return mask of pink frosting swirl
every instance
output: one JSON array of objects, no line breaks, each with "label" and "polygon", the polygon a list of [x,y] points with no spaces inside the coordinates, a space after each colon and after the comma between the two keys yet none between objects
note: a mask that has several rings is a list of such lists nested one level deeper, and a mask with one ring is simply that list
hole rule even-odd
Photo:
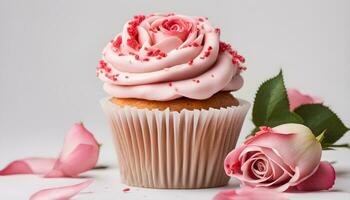
[{"label": "pink frosting swirl", "polygon": [[151,100],[165,101],[183,97],[194,99],[206,99],[220,91],[235,91],[241,88],[243,84],[243,79],[240,74],[243,69],[244,58],[231,48],[231,46],[220,41],[220,29],[212,27],[206,18],[185,16],[172,14],[152,14],[147,16],[136,16],[125,24],[122,32],[117,35],[105,48],[103,52],[103,56],[97,71],[97,75],[104,83],[104,88],[107,93],[113,96],[121,98],[135,98]]}]

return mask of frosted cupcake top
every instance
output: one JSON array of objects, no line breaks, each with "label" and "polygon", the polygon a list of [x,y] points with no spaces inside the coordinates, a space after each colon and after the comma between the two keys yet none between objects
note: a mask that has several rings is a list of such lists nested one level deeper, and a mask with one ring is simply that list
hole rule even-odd
[{"label": "frosted cupcake top", "polygon": [[152,14],[147,16],[136,16],[125,24],[122,31],[108,44],[103,51],[103,55],[97,70],[97,75],[104,83],[104,89],[109,95],[120,98],[133,98],[162,101],[166,101],[183,97],[194,99],[206,99],[220,91],[235,91],[241,88],[243,84],[243,79],[240,74],[243,69],[244,58],[231,48],[229,44],[220,41],[220,29],[211,26],[207,18],[187,16],[174,14]]}]

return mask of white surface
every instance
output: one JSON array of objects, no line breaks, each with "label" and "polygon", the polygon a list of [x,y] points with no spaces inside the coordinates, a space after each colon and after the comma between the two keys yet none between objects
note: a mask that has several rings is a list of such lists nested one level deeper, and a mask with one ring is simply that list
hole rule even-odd
[{"label": "white surface", "polygon": [[[236,188],[239,186],[238,180],[232,179],[228,186],[220,188],[189,190],[164,190],[129,187],[121,183],[119,176],[119,171],[115,164],[115,155],[113,149],[112,144],[107,142],[102,145],[99,165],[108,165],[109,169],[93,170],[80,175],[83,177],[96,179],[94,183],[75,198],[74,199],[119,200],[164,200],[165,197],[168,200],[191,200],[195,199],[206,200],[211,200],[216,193],[225,189]],[[350,199],[350,160],[343,155],[349,155],[350,150],[344,149],[339,150],[323,152],[322,160],[335,161],[334,167],[337,173],[337,178],[334,188],[329,192],[326,191],[320,192],[292,193],[288,194],[289,200],[345,200]],[[30,175],[18,175],[14,176],[0,176],[0,200],[21,200],[28,199],[30,195],[39,190],[49,187],[55,187],[78,183],[83,179],[68,179],[64,178],[56,179],[45,179]],[[3,152],[0,162],[0,169],[12,160],[26,156],[53,156],[57,155],[63,139],[49,141],[41,140],[19,142],[11,141],[6,144],[2,144],[1,148],[7,149],[7,153]],[[130,192],[123,192],[123,188],[130,188]],[[346,137],[339,142],[350,141]],[[27,149],[28,143],[31,143],[31,148]]]},{"label": "white surface", "polygon": [[[103,170],[96,170],[88,172],[83,175],[86,178],[94,178],[95,182],[81,193],[73,199],[103,199],[110,200],[114,199],[123,200],[137,200],[141,199],[158,200],[162,200],[165,198],[169,200],[200,199],[203,200],[210,200],[218,192],[225,189],[234,188],[238,188],[238,183],[236,180],[232,180],[228,186],[220,188],[189,190],[164,190],[129,187],[121,183],[119,176],[119,172],[117,168],[111,168]],[[0,186],[1,190],[0,199],[12,200],[13,199],[28,199],[30,195],[43,188],[61,186],[78,183],[84,180],[79,179],[44,179],[30,175],[19,175],[17,176],[12,176],[0,177]],[[350,169],[349,171],[350,163],[348,162],[340,162],[335,165],[337,172],[337,181],[335,186],[331,192],[287,193],[289,199],[315,199],[319,200],[326,199],[341,200],[350,198]],[[123,192],[123,188],[130,188],[130,192]],[[334,154],[329,154],[333,156]]]},{"label": "white surface", "polygon": [[[101,163],[114,164],[115,157],[106,121],[98,103],[99,99],[105,96],[100,81],[95,78],[95,69],[102,49],[111,38],[122,29],[123,23],[133,15],[154,12],[174,12],[192,15],[201,15],[208,16],[212,24],[222,28],[222,39],[233,44],[247,59],[248,70],[244,73],[245,87],[237,93],[238,97],[252,101],[259,84],[276,73],[283,66],[287,86],[300,88],[304,92],[320,96],[334,109],[349,127],[350,123],[349,94],[350,55],[350,0],[304,0],[282,1],[278,0],[200,1],[179,0],[175,1],[147,1],[133,0],[117,1],[113,0],[107,1],[64,0],[60,1],[32,0],[0,0],[0,168],[12,160],[29,156],[53,156],[58,154],[65,133],[75,121],[82,121],[96,136],[103,145]],[[97,182],[87,190],[94,193],[79,196],[79,199],[162,199],[166,198],[191,199],[209,199],[220,189],[179,191],[134,189],[125,194],[120,191],[124,187],[119,183],[116,171],[112,169],[105,172],[89,172],[89,176],[97,176]],[[30,176],[0,177],[0,199],[25,199],[33,192],[43,187],[76,182],[63,180],[45,180]],[[327,159],[337,160],[338,179],[334,192],[329,192],[300,194],[292,195],[297,199],[349,199],[350,177],[349,151],[327,152]],[[252,129],[249,113],[242,131],[242,139]],[[350,142],[350,133],[341,141]]]}]

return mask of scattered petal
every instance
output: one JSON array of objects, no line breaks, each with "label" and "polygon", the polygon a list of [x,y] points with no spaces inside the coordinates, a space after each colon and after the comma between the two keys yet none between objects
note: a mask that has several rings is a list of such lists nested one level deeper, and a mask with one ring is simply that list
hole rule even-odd
[{"label": "scattered petal", "polygon": [[230,189],[232,190],[226,190],[219,193],[212,199],[215,200],[267,200],[265,199],[272,200],[288,200],[285,196],[285,194],[277,192],[273,190],[261,188],[256,188],[244,187],[236,190]]},{"label": "scattered petal", "polygon": [[78,184],[60,187],[50,188],[41,190],[32,195],[29,200],[55,200],[53,199],[60,200],[67,200],[79,193],[82,190],[89,186],[93,181],[94,180],[88,180]]},{"label": "scattered petal", "polygon": [[60,155],[53,168],[45,177],[49,178],[62,177],[75,177],[82,173],[91,169],[95,167],[98,159],[99,151],[99,146],[93,135],[84,127],[82,123],[76,123],[70,130],[67,134],[65,138],[63,147]]},{"label": "scattered petal", "polygon": [[43,174],[46,178],[57,177],[75,177],[82,173],[91,169],[95,167],[98,159],[99,153],[99,145],[92,134],[84,127],[82,123],[76,123],[67,134],[65,138],[63,147],[60,155],[58,159],[50,158],[42,158],[36,157],[19,160],[14,161],[2,170],[0,170],[0,175],[21,174]]},{"label": "scattered petal", "polygon": [[56,162],[54,169],[45,176],[46,178],[63,177],[75,177],[79,174],[83,172],[87,171],[95,167],[98,157],[98,147],[90,145],[84,144],[80,144],[69,156]]},{"label": "scattered petal", "polygon": [[335,171],[333,167],[330,162],[325,161],[321,161],[319,166],[316,172],[310,177],[304,181],[297,185],[297,189],[301,191],[311,191],[328,190],[332,188],[335,182],[336,176]]},{"label": "scattered petal", "polygon": [[27,158],[19,160],[14,161],[9,164],[2,170],[0,170],[0,175],[5,175],[24,174],[45,174],[49,172],[53,167],[56,161],[56,159],[52,158],[43,158],[33,157],[31,158]]}]

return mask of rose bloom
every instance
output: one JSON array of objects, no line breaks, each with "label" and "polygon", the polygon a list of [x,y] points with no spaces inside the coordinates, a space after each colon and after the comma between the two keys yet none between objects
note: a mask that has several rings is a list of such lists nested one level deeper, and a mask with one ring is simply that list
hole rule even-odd
[{"label": "rose bloom", "polygon": [[300,124],[285,124],[273,128],[265,127],[261,127],[259,132],[256,133],[255,136],[249,138],[239,147],[230,152],[226,158],[224,164],[227,175],[238,178],[244,185],[252,187],[262,187],[274,189],[278,191],[284,191],[294,186],[300,190],[319,190],[328,189],[333,186],[335,178],[335,173],[333,167],[327,162],[320,163],[322,149],[321,144],[317,140],[308,127]]}]

